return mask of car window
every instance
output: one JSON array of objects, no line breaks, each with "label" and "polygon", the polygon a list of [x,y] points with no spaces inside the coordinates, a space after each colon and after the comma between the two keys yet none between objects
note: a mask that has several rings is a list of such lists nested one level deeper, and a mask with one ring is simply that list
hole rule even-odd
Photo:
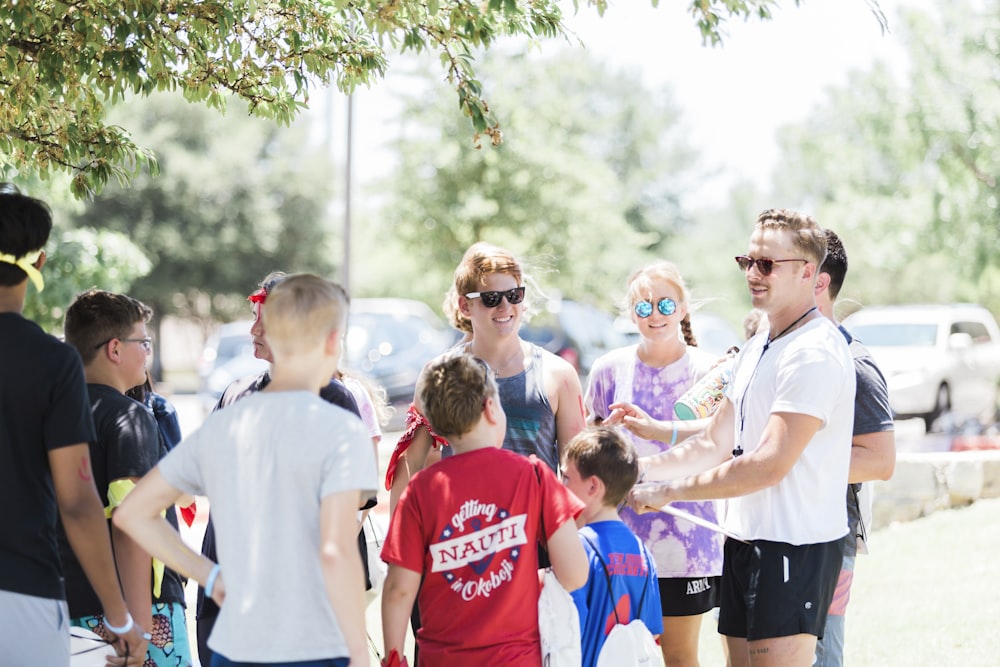
[{"label": "car window", "polygon": [[421,318],[405,315],[397,315],[389,313],[351,313],[345,348],[349,363],[362,361],[365,357],[369,357],[369,361],[375,361],[379,358],[401,353],[414,348],[422,349],[441,335]]},{"label": "car window", "polygon": [[886,324],[859,324],[851,327],[852,335],[867,346],[880,347],[932,347],[936,345],[938,325],[931,323],[890,323]]},{"label": "car window", "polygon": [[953,324],[951,328],[951,333],[965,333],[970,335],[974,343],[987,343],[991,341],[990,333],[987,328],[983,323],[974,321],[960,321]]},{"label": "car window", "polygon": [[253,354],[251,335],[247,334],[224,336],[219,339],[216,354],[217,364],[245,354]]}]

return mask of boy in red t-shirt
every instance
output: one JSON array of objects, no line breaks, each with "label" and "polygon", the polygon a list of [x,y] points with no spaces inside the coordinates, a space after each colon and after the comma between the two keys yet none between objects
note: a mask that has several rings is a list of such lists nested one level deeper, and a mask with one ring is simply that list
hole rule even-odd
[{"label": "boy in red t-shirt", "polygon": [[439,667],[493,664],[539,667],[541,663],[537,605],[540,589],[536,542],[547,546],[554,573],[565,589],[572,591],[587,582],[588,563],[576,533],[574,519],[584,507],[557,479],[548,467],[533,456],[526,457],[501,449],[507,424],[493,374],[485,363],[465,353],[453,353],[433,362],[423,371],[418,389],[428,421],[453,446],[455,454],[415,475],[402,495],[391,520],[381,557],[390,565],[382,596],[382,623],[387,661],[400,659],[414,598],[418,602],[422,626],[417,633],[419,663]]}]

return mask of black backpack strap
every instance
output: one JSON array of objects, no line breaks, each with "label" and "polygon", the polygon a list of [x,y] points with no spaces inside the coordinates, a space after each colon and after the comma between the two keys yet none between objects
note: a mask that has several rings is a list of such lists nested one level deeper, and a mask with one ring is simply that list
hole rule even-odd
[{"label": "black backpack strap", "polygon": [[[581,532],[581,536],[591,547],[601,564],[606,577],[609,596],[613,612],[616,620],[616,624],[621,625],[622,623],[618,616],[617,607],[612,588],[612,581],[608,567],[596,545],[585,535]],[[637,614],[637,618],[641,616],[649,581],[648,573],[650,570],[644,547],[641,541],[637,537],[640,549],[640,555],[642,556],[647,568],[647,575],[645,579],[642,593],[640,597]]]}]

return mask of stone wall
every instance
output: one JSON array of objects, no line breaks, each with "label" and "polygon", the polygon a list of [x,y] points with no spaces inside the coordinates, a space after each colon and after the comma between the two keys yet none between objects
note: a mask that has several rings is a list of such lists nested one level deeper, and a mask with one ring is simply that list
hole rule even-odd
[{"label": "stone wall", "polygon": [[873,531],[894,522],[914,520],[938,510],[968,505],[980,498],[1000,498],[1000,449],[923,453],[898,452],[894,476],[887,482],[874,482]]}]

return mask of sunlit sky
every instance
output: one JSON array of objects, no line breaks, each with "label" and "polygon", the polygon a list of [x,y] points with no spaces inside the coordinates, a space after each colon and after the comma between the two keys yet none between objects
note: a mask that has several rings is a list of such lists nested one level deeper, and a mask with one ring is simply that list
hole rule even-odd
[{"label": "sunlit sky", "polygon": [[[851,69],[866,69],[877,59],[892,63],[901,74],[906,66],[893,27],[900,6],[928,5],[927,0],[880,0],[891,30],[884,34],[865,0],[803,0],[799,7],[791,0],[782,0],[770,21],[736,19],[728,22],[722,47],[703,46],[698,28],[687,11],[689,0],[660,0],[660,7],[652,8],[650,0],[620,0],[612,4],[601,18],[593,8],[583,8],[566,23],[588,50],[615,65],[638,72],[648,87],[669,86],[673,90],[692,144],[701,154],[706,165],[720,170],[699,197],[712,197],[734,182],[747,179],[767,189],[777,154],[775,132],[781,125],[802,120],[824,99],[824,91],[831,86],[844,84]],[[384,116],[392,113],[391,95],[402,84],[391,72],[385,81],[355,95],[355,182],[362,186],[370,177],[383,174],[387,155],[381,149],[394,123]],[[339,113],[334,136],[344,136]],[[545,43],[544,49],[560,47],[560,43]]]}]

